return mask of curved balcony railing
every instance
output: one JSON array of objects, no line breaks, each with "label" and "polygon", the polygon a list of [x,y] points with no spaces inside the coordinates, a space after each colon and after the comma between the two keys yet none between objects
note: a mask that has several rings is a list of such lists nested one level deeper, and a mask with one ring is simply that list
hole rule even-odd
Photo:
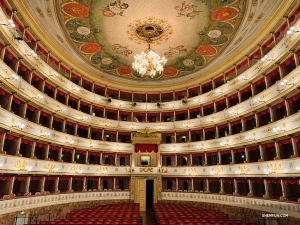
[{"label": "curved balcony railing", "polygon": [[57,194],[45,195],[45,194],[38,196],[32,196],[24,198],[17,198],[9,199],[4,201],[0,201],[0,207],[1,211],[0,214],[5,214],[18,211],[20,212],[25,209],[27,209],[52,205],[76,202],[90,201],[101,200],[130,200],[130,195],[129,191],[108,191],[106,192],[83,192],[63,194]]},{"label": "curved balcony railing", "polygon": [[[74,176],[120,176],[161,174],[164,177],[184,177],[188,176],[193,177],[241,177],[283,177],[294,177],[299,175],[300,158],[287,159],[248,163],[224,165],[202,166],[178,166],[174,167],[168,166],[152,166],[148,167],[130,166],[91,165],[87,164],[66,163],[20,157],[5,155],[0,155],[0,161],[1,163],[0,172],[7,174],[20,174],[29,175],[36,174],[61,176],[59,175]],[[267,173],[269,169],[273,173]],[[29,170],[25,168],[31,168]]]},{"label": "curved balcony railing", "polygon": [[[297,91],[294,89],[300,85],[300,77],[298,74],[300,70],[299,66],[281,80],[267,89],[253,97],[234,106],[219,112],[214,113],[200,118],[185,120],[185,122],[180,121],[168,122],[159,122],[151,123],[120,121],[97,117],[81,112],[70,107],[66,107],[66,111],[58,111],[66,106],[49,97],[39,98],[35,97],[43,94],[25,81],[21,79],[13,79],[12,77],[13,73],[4,62],[0,62],[0,77],[3,83],[7,84],[14,91],[18,91],[22,96],[44,108],[61,117],[65,118],[69,118],[83,124],[92,126],[96,124],[100,127],[112,129],[132,131],[139,129],[144,129],[148,128],[157,130],[161,132],[173,130],[175,128],[179,130],[196,129],[210,126],[213,124],[217,124],[234,119],[237,115],[242,116],[264,107],[266,105],[272,104],[282,97]],[[287,85],[282,85],[279,83],[286,81]],[[261,101],[254,101],[259,98]],[[231,113],[233,110],[235,113]]]},{"label": "curved balcony railing", "polygon": [[162,200],[177,201],[202,202],[220,204],[228,205],[246,208],[268,212],[280,215],[284,217],[288,217],[289,216],[293,217],[300,218],[300,205],[295,203],[287,202],[275,201],[263,199],[259,199],[244,197],[231,196],[227,196],[215,194],[189,193],[171,192],[162,192]]},{"label": "curved balcony railing", "polygon": [[[171,153],[175,151],[180,151],[199,152],[199,150],[206,151],[235,147],[269,140],[270,138],[274,138],[274,134],[278,138],[300,131],[300,117],[299,112],[297,113],[267,125],[237,134],[211,140],[187,143],[182,143],[162,144],[160,148],[161,152],[167,152]],[[25,135],[28,137],[38,140],[42,140],[48,142],[53,142],[59,145],[68,146],[72,148],[85,148],[89,147],[96,151],[99,150],[120,151],[133,152],[133,145],[128,143],[110,142],[101,141],[82,138],[53,130],[29,121],[14,114],[0,107],[0,122],[3,128],[10,130],[21,135]],[[157,126],[154,122],[151,127],[150,123],[146,128],[157,130]],[[250,141],[246,139],[246,135],[254,138]],[[273,128],[280,128],[276,133],[273,132]],[[196,121],[200,124],[203,119],[197,119]],[[45,132],[50,134],[44,137]],[[18,124],[22,124],[22,126],[18,126]],[[249,104],[249,109],[252,109]],[[219,144],[224,142],[224,145]]]}]

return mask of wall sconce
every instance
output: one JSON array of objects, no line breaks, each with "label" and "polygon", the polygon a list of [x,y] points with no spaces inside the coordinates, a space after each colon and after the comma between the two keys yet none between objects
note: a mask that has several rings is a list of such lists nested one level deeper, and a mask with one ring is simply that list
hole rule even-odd
[{"label": "wall sconce", "polygon": [[215,171],[212,171],[210,172],[212,176],[218,175],[219,174]]},{"label": "wall sconce", "polygon": [[234,110],[230,110],[229,113],[235,115],[239,114],[233,109]]},{"label": "wall sconce", "polygon": [[239,175],[245,175],[245,172],[241,172],[241,170],[236,170],[235,173]]},{"label": "wall sconce", "polygon": [[37,55],[37,53],[32,50],[31,49],[30,53],[24,54],[27,56],[31,56],[36,57]]},{"label": "wall sconce", "polygon": [[79,119],[83,121],[87,119],[89,117],[85,116],[83,116]]},{"label": "wall sconce", "polygon": [[196,98],[192,100],[195,102],[200,103],[200,102],[199,98]]},{"label": "wall sconce", "polygon": [[136,165],[132,164],[131,169],[132,172],[136,171],[135,170],[135,166]]},{"label": "wall sconce", "polygon": [[290,34],[300,32],[300,31],[296,31],[294,26],[290,27],[290,28],[287,32],[287,34]]},{"label": "wall sconce", "polygon": [[50,135],[50,133],[48,132],[44,132],[46,133],[39,135],[42,137],[49,137]]},{"label": "wall sconce", "polygon": [[185,105],[188,103],[187,99],[182,99],[182,104]]},{"label": "wall sconce", "polygon": [[[122,107],[124,103],[122,102],[120,102],[119,105],[119,107]],[[100,98],[98,97],[95,98],[99,98],[100,101]]]},{"label": "wall sconce", "polygon": [[265,174],[269,175],[270,174],[275,174],[276,172],[270,169],[264,169]]},{"label": "wall sconce", "polygon": [[100,97],[95,97],[94,101],[96,102],[100,101]]},{"label": "wall sconce", "polygon": [[92,146],[92,148],[97,146],[97,144],[96,143],[92,143],[90,146],[91,148]]},{"label": "wall sconce", "polygon": [[50,173],[54,173],[58,171],[58,168],[54,168],[49,170]]},{"label": "wall sconce", "polygon": [[71,90],[75,91],[79,91],[80,89],[80,88],[76,86]]},{"label": "wall sconce", "polygon": [[62,112],[66,111],[66,108],[62,107],[58,109],[55,110],[58,112]]},{"label": "wall sconce", "polygon": [[0,168],[4,167],[3,166],[3,163],[0,163]]},{"label": "wall sconce", "polygon": [[190,171],[185,171],[186,176],[191,176],[192,175]]},{"label": "wall sconce", "polygon": [[132,107],[134,107],[138,105],[136,104],[138,103],[134,102],[132,103]]},{"label": "wall sconce", "polygon": [[11,19],[9,19],[7,24],[2,24],[0,25],[10,26],[14,28],[15,26],[15,24],[13,20]]},{"label": "wall sconce", "polygon": [[220,142],[220,145],[223,146],[228,146],[228,143],[224,142]]},{"label": "wall sconce", "polygon": [[[300,167],[296,167],[295,169],[296,169],[299,174],[300,171]],[[2,163],[2,165],[3,165],[3,164]],[[0,165],[0,167],[1,167],[1,166]]]},{"label": "wall sconce", "polygon": [[54,73],[48,75],[51,77],[53,76],[54,77],[58,77],[58,73],[56,72],[52,72]]},{"label": "wall sconce", "polygon": [[209,118],[205,120],[208,122],[215,122],[210,118]]},{"label": "wall sconce", "polygon": [[287,79],[285,79],[279,83],[281,84],[279,85],[284,85],[291,86],[294,84],[292,83],[288,83]]},{"label": "wall sconce", "polygon": [[110,126],[111,124],[111,122],[105,121],[104,126]]},{"label": "wall sconce", "polygon": [[266,55],[260,60],[264,62],[266,61],[270,61],[274,60],[267,55]]},{"label": "wall sconce", "polygon": [[161,172],[161,165],[158,165],[158,172]]},{"label": "wall sconce", "polygon": [[43,99],[43,95],[39,94],[37,96],[31,97],[34,99]]},{"label": "wall sconce", "polygon": [[71,144],[74,144],[74,140],[69,140],[65,143]]},{"label": "wall sconce", "polygon": [[11,78],[9,77],[5,77],[6,80],[18,80],[19,78],[19,76],[15,74],[14,75],[13,73]]},{"label": "wall sconce", "polygon": [[27,166],[24,168],[20,168],[20,171],[29,172],[32,170],[32,166]]},{"label": "wall sconce", "polygon": [[197,145],[196,148],[200,150],[205,149],[199,145]]},{"label": "wall sconce", "polygon": [[108,173],[107,169],[103,170],[102,169],[101,174],[103,174],[104,175]]},{"label": "wall sconce", "polygon": [[18,122],[17,125],[12,125],[13,128],[18,128],[22,130],[25,126],[26,125],[20,122]]},{"label": "wall sconce", "polygon": [[224,92],[219,89],[214,92],[218,94],[220,93],[222,93]]},{"label": "wall sconce", "polygon": [[245,137],[246,140],[250,140],[251,141],[255,140],[255,138],[250,136],[251,135],[249,135]]},{"label": "wall sconce", "polygon": [[185,123],[183,123],[183,127],[190,127],[189,123],[187,122]]},{"label": "wall sconce", "polygon": [[161,105],[158,101],[157,106],[159,109],[161,106]]},{"label": "wall sconce", "polygon": [[157,129],[161,130],[162,129],[162,125],[157,125]]},{"label": "wall sconce", "polygon": [[76,174],[80,174],[84,171],[82,170],[76,170],[75,172]]},{"label": "wall sconce", "polygon": [[249,80],[242,75],[238,77],[239,82],[241,80]]},{"label": "wall sconce", "polygon": [[173,108],[174,108],[175,104],[173,103],[172,102],[169,106]]},{"label": "wall sconce", "polygon": [[258,97],[254,99],[254,102],[258,102],[262,103],[266,101],[262,100],[260,99],[262,98]]},{"label": "wall sconce", "polygon": [[285,130],[282,129],[278,127],[274,127],[276,128],[273,128],[273,132],[277,134],[285,131]]}]

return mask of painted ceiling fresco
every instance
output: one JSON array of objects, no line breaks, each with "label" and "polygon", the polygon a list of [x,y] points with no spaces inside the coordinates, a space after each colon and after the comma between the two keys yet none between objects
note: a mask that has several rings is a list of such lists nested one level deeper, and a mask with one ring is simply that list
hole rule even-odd
[{"label": "painted ceiling fresco", "polygon": [[147,24],[159,27],[162,34],[152,42],[151,49],[161,56],[165,56],[168,60],[163,73],[154,77],[153,79],[166,79],[195,72],[206,66],[223,51],[232,39],[242,20],[245,7],[245,1],[241,0],[139,0],[63,0],[57,11],[61,21],[61,26],[72,45],[87,61],[104,72],[114,75],[131,78],[149,79],[151,78],[142,78],[132,70],[131,65],[134,60],[134,55],[139,54],[147,48],[146,40],[140,39],[136,31]]}]

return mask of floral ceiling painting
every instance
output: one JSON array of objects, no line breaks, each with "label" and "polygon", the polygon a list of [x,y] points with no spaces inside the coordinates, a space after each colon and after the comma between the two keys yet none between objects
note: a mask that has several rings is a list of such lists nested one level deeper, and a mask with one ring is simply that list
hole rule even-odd
[{"label": "floral ceiling painting", "polygon": [[151,79],[149,78],[141,78],[131,67],[135,55],[145,51],[148,43],[136,34],[148,24],[159,29],[160,34],[157,38],[152,40],[151,49],[168,60],[162,74],[157,74],[153,79],[168,79],[181,76],[199,71],[217,57],[223,51],[233,38],[242,21],[245,9],[245,1],[241,0],[154,0],[100,0],[60,0],[57,12],[61,22],[61,26],[73,47],[90,63],[107,74],[137,79]]}]

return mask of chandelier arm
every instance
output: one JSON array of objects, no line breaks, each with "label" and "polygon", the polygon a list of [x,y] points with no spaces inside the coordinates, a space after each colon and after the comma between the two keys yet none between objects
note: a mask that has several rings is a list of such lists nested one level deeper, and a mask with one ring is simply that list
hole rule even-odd
[{"label": "chandelier arm", "polygon": [[148,48],[145,53],[143,51],[142,53],[135,56],[134,57],[135,60],[133,64],[132,63],[132,68],[137,71],[140,75],[141,77],[148,76],[152,78],[154,78],[157,74],[161,74],[164,68],[163,67],[167,61],[164,56],[162,59],[159,55],[151,50],[151,45],[152,41],[151,37],[151,32],[148,32],[148,36],[146,40],[147,44],[148,44]]}]

